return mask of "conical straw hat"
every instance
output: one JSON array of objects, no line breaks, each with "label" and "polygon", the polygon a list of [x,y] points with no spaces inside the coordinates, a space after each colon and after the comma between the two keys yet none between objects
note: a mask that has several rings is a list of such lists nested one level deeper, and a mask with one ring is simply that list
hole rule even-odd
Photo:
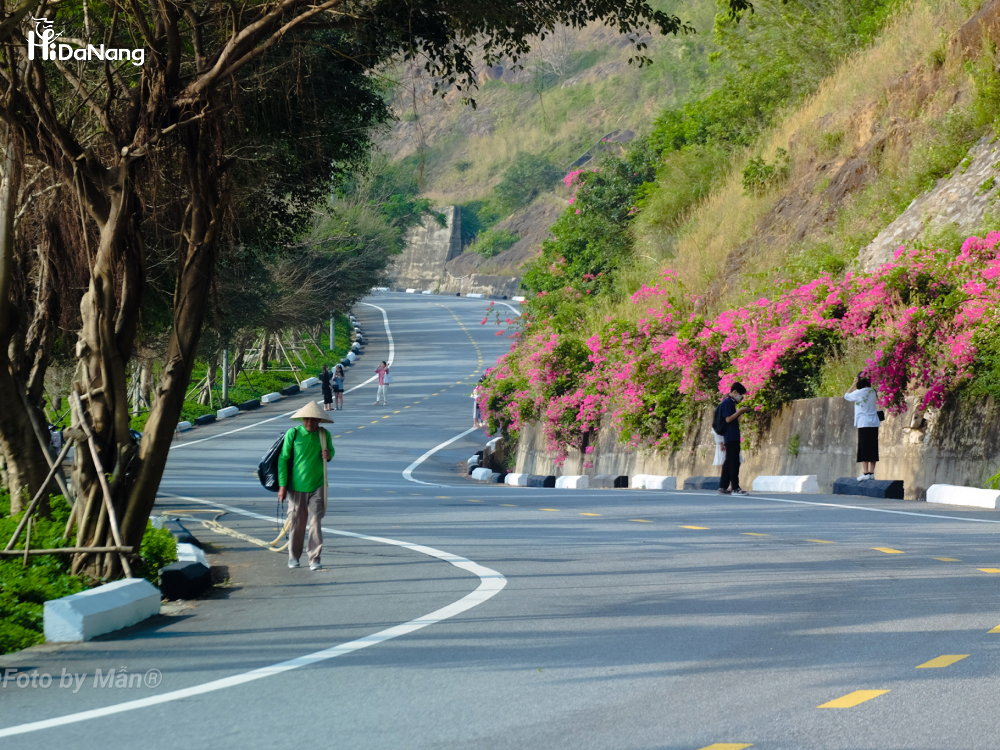
[{"label": "conical straw hat", "polygon": [[333,423],[334,420],[326,416],[315,401],[311,401],[291,416],[292,419],[307,418],[314,418],[324,422]]}]

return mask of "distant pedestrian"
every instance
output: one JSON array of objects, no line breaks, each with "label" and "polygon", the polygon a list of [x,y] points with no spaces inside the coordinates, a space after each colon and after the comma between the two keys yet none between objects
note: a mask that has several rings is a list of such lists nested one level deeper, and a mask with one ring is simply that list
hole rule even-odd
[{"label": "distant pedestrian", "polygon": [[[311,570],[321,570],[321,555],[323,543],[321,520],[325,516],[327,483],[325,463],[330,461],[334,453],[330,432],[320,426],[321,422],[333,423],[332,419],[325,417],[315,402],[311,401],[291,417],[302,419],[303,424],[287,431],[278,463],[279,501],[282,505],[287,497],[289,501],[288,518],[291,524],[289,532],[289,568],[299,568],[308,520],[308,554]],[[289,467],[290,458],[292,464],[290,476]]]},{"label": "distant pedestrian", "polygon": [[324,364],[319,379],[321,383],[324,406],[324,411],[329,411],[333,402],[333,389],[332,387],[333,375],[329,370],[329,366]]},{"label": "distant pedestrian", "polygon": [[387,405],[387,389],[389,373],[389,368],[386,361],[382,361],[380,365],[374,370],[378,375],[378,386],[376,398],[374,404],[376,405],[381,401],[383,406]]},{"label": "distant pedestrian", "polygon": [[477,383],[472,393],[472,397],[474,401],[473,418],[473,424],[475,428],[479,428],[485,426],[485,422],[482,420],[479,400],[483,394],[482,385],[486,376],[482,376]]},{"label": "distant pedestrian", "polygon": [[337,410],[343,410],[343,401],[345,374],[342,365],[337,365],[334,373],[333,382],[333,393],[335,401],[335,406]]},{"label": "distant pedestrian", "polygon": [[879,459],[878,433],[881,420],[877,406],[877,392],[873,389],[869,378],[859,373],[850,389],[845,395],[846,400],[854,403],[854,424],[858,432],[857,462],[862,463],[862,474],[857,477],[858,481],[874,480],[875,465]]},{"label": "distant pedestrian", "polygon": [[744,399],[747,391],[741,383],[737,382],[732,385],[729,395],[720,404],[723,426],[721,450],[725,453],[720,479],[719,494],[747,495],[748,493],[740,487],[739,480],[741,437],[739,423],[739,417],[750,410],[749,407],[737,407],[738,403]]}]

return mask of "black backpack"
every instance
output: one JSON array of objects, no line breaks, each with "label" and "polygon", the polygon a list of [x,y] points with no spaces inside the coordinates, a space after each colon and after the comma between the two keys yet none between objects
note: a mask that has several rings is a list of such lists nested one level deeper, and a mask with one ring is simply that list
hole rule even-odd
[{"label": "black backpack", "polygon": [[714,414],[712,426],[714,432],[721,436],[725,434],[728,424],[726,421],[722,408],[725,401],[724,399],[716,408]]},{"label": "black backpack", "polygon": [[[263,487],[268,491],[275,492],[279,491],[279,462],[282,448],[287,432],[279,438],[265,454],[258,466],[257,475]],[[294,456],[294,442],[289,457],[289,477],[293,466]]]}]

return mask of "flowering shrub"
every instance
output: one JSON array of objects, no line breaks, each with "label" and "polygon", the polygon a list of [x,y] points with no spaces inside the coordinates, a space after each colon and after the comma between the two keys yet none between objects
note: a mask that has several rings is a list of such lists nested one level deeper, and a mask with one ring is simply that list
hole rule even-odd
[{"label": "flowering shrub", "polygon": [[513,348],[489,371],[482,404],[493,429],[518,430],[527,421],[541,421],[551,450],[563,461],[568,447],[587,451],[606,413],[625,443],[660,450],[678,448],[692,419],[740,380],[748,389],[748,403],[766,416],[791,400],[815,395],[823,363],[838,355],[848,340],[863,341],[873,353],[865,369],[890,412],[902,412],[908,393],[921,393],[921,407],[941,407],[947,395],[979,375],[985,384],[999,379],[996,359],[1000,352],[1000,232],[983,238],[969,237],[958,252],[924,247],[898,248],[894,261],[869,274],[848,273],[840,280],[828,275],[710,317],[703,314],[703,301],[687,292],[668,270],[657,284],[640,288],[630,300],[646,313],[636,324],[609,319],[598,333],[580,332],[581,308],[589,290],[568,287],[532,299]]}]

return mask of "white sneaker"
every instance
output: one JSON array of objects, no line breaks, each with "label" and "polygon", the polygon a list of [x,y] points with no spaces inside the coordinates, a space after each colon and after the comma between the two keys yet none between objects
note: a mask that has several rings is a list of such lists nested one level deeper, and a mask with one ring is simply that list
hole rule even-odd
[{"label": "white sneaker", "polygon": [[866,480],[869,478],[867,474],[863,474],[863,475],[857,477],[857,481],[861,482]]},{"label": "white sneaker", "polygon": [[289,559],[288,563],[288,567],[291,568],[298,568],[300,567],[300,563],[298,559]]},{"label": "white sneaker", "polygon": [[321,562],[317,561],[310,564],[310,570],[315,571],[321,570],[322,568]]},{"label": "white sneaker", "polygon": [[875,478],[874,473],[870,473],[872,474],[868,474],[866,478],[869,480],[875,481],[874,480]]}]

